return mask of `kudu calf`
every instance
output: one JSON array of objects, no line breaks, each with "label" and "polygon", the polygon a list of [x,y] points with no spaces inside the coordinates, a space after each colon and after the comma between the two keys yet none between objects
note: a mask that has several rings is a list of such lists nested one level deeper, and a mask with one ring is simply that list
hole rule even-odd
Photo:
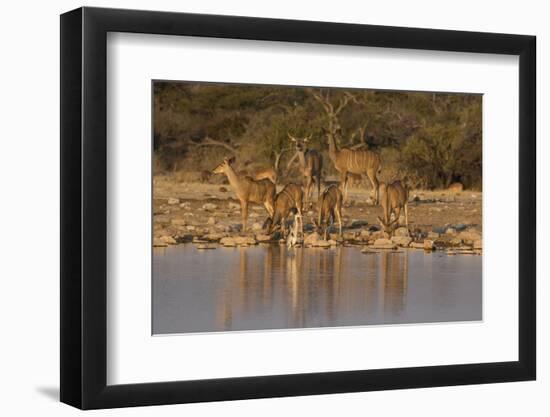
[{"label": "kudu calf", "polygon": [[318,218],[314,220],[318,233],[322,235],[326,241],[327,235],[327,230],[329,223],[333,223],[337,222],[339,226],[339,234],[342,235],[342,217],[341,212],[343,197],[341,190],[337,185],[331,185],[324,190],[318,201]]},{"label": "kudu calf", "polygon": [[[295,143],[296,153],[299,163],[300,171],[305,179],[304,187],[306,200],[310,202],[313,184],[315,182],[317,186],[317,198],[319,198],[320,194],[322,171],[322,166],[323,162],[321,154],[316,149],[307,149],[307,143],[311,137],[301,138],[297,138],[287,133],[290,140]],[[288,166],[293,162],[294,158],[293,157]]]},{"label": "kudu calf", "polygon": [[269,216],[273,216],[274,210],[274,201],[276,188],[274,183],[269,180],[265,179],[257,181],[250,177],[246,176],[241,177],[234,171],[233,164],[236,158],[224,158],[223,162],[214,169],[213,173],[226,175],[230,184],[238,198],[240,202],[243,228],[243,232],[246,231],[246,225],[248,214],[248,203],[264,204]]},{"label": "kudu calf", "polygon": [[301,186],[293,183],[289,183],[277,194],[275,199],[273,216],[266,220],[267,233],[271,234],[275,228],[280,225],[283,231],[283,236],[286,236],[286,230],[285,221],[292,215],[294,215],[295,221],[300,223],[299,230],[303,232],[302,212],[303,196],[303,191]]},{"label": "kudu calf", "polygon": [[[395,181],[390,184],[381,183],[379,187],[378,193],[382,209],[383,217],[378,216],[378,219],[385,233],[392,235],[395,229],[397,228],[401,210],[404,209],[406,227],[408,228],[408,189],[402,185],[401,181]],[[394,220],[391,220],[392,213],[395,216]]]}]

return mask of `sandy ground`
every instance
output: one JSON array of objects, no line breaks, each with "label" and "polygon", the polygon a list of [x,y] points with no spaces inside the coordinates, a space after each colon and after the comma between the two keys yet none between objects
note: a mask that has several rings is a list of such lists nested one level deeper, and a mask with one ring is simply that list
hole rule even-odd
[{"label": "sandy ground", "polygon": [[[153,189],[154,193],[153,207],[154,215],[154,245],[158,246],[193,241],[199,243],[218,242],[223,238],[238,236],[244,236],[240,229],[241,217],[238,202],[234,193],[228,185],[181,182],[167,176],[155,176]],[[409,229],[412,240],[395,238],[393,243],[402,246],[422,247],[424,241],[429,240],[434,243],[434,248],[453,248],[467,252],[473,248],[479,252],[481,247],[482,221],[482,193],[470,191],[455,193],[445,190],[428,191],[424,190],[411,190],[409,201]],[[344,231],[344,240],[337,243],[362,243],[366,245],[373,245],[377,239],[388,237],[379,232],[377,217],[382,215],[381,207],[370,204],[370,189],[365,187],[350,188],[348,200],[343,209]],[[248,229],[246,235],[250,237],[243,245],[254,244],[254,239],[264,241],[270,238],[262,234],[261,226],[268,215],[262,206],[252,205],[249,210]],[[316,210],[315,204],[310,208],[304,210],[304,223],[308,233],[313,231],[312,225]],[[405,235],[402,231],[396,235]],[[402,215],[401,223],[405,222]],[[379,241],[378,246],[385,242]]]}]

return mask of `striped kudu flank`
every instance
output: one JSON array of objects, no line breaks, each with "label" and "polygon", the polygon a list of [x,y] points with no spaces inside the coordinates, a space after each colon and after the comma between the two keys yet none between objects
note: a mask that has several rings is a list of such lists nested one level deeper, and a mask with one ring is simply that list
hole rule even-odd
[{"label": "striped kudu flank", "polygon": [[329,146],[329,156],[340,175],[340,179],[344,193],[344,200],[347,196],[348,180],[348,173],[362,175],[366,175],[369,179],[373,189],[375,202],[378,203],[379,200],[378,191],[379,184],[377,176],[380,169],[381,163],[379,154],[373,151],[360,149],[354,150],[346,148],[339,149],[336,144],[334,134],[327,131]]}]

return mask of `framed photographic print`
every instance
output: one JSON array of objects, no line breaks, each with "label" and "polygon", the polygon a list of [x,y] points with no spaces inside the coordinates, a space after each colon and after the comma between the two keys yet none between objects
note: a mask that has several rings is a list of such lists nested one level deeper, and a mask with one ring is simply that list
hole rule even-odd
[{"label": "framed photographic print", "polygon": [[535,38],[531,36],[114,9],[82,8],[61,15],[61,401],[85,409],[531,380],[536,378],[536,249]]}]

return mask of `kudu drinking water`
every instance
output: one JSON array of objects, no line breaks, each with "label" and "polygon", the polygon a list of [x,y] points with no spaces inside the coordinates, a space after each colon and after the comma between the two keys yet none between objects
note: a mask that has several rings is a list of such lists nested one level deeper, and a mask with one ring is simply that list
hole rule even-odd
[{"label": "kudu drinking water", "polygon": [[302,211],[303,197],[303,191],[301,186],[293,183],[288,183],[276,196],[274,206],[274,213],[272,217],[268,218],[266,222],[268,235],[272,233],[275,227],[281,225],[283,230],[283,237],[286,233],[285,221],[293,214],[296,222],[299,222],[299,230],[303,233]]},{"label": "kudu drinking water", "polygon": [[[311,137],[301,138],[296,138],[288,133],[288,137],[295,143],[296,150],[296,154],[298,158],[300,170],[301,173],[305,179],[304,190],[305,188],[305,196],[307,201],[311,200],[312,189],[314,181],[317,185],[317,198],[319,198],[320,192],[322,172],[322,156],[316,149],[307,149],[307,143]],[[287,166],[290,166],[294,159],[293,157]]]},{"label": "kudu drinking water", "polygon": [[330,222],[334,223],[337,222],[339,226],[339,234],[342,235],[342,216],[341,212],[343,197],[340,188],[336,185],[331,185],[324,190],[318,201],[318,218],[313,220],[317,227],[318,233],[323,235],[325,240],[327,236],[327,229]]},{"label": "kudu drinking water", "polygon": [[[378,219],[385,233],[392,235],[397,226],[402,208],[404,210],[406,226],[408,230],[408,191],[406,187],[404,187],[400,181],[395,181],[390,184],[381,183],[379,187],[379,196],[383,214],[383,218],[378,215]],[[391,220],[392,213],[394,216],[394,220]]]},{"label": "kudu drinking water", "polygon": [[272,217],[274,212],[274,203],[276,187],[274,183],[267,179],[263,179],[258,181],[250,177],[246,176],[241,177],[234,170],[233,165],[235,158],[224,158],[223,162],[214,169],[213,173],[226,175],[230,184],[238,198],[240,202],[242,219],[243,231],[246,231],[246,225],[248,214],[248,203],[263,204],[265,207],[270,217]]}]

